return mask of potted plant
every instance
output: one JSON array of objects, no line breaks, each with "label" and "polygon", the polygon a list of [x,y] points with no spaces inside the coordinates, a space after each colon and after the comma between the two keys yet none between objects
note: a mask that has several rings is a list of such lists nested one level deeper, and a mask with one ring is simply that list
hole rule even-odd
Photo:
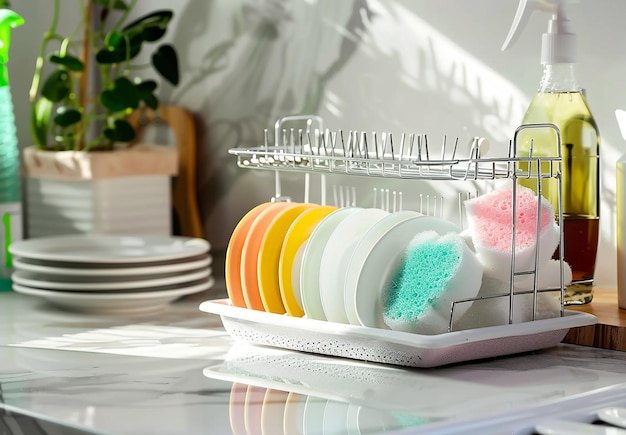
[{"label": "potted plant", "polygon": [[[157,10],[135,19],[128,19],[138,0],[77,0],[62,7],[80,6],[80,20],[69,35],[60,35],[58,23],[62,12],[61,0],[53,0],[53,12],[49,28],[43,35],[30,91],[32,137],[34,145],[23,150],[23,164],[26,180],[26,222],[29,237],[72,232],[116,232],[169,233],[171,221],[170,192],[170,178],[177,171],[177,153],[174,147],[141,144],[130,146],[137,139],[135,128],[127,119],[133,112],[144,109],[158,111],[157,81],[140,79],[137,73],[150,67],[167,82],[176,85],[180,77],[175,47],[158,42],[165,34],[173,16],[171,10]],[[140,64],[141,53],[152,49],[149,63]]]}]

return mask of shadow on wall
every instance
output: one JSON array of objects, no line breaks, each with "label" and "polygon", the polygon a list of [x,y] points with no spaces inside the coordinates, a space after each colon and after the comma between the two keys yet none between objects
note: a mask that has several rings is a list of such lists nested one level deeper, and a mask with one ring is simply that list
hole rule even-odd
[{"label": "shadow on wall", "polygon": [[[395,133],[428,133],[436,150],[444,133],[449,143],[459,136],[460,148],[468,147],[473,136],[489,136],[506,146],[516,124],[523,115],[524,97],[512,84],[419,17],[410,2],[366,0],[233,0],[226,2],[210,0],[201,2],[189,2],[178,13],[180,22],[172,41],[177,47],[183,72],[181,83],[176,89],[169,89],[162,99],[190,107],[198,115],[198,188],[205,233],[215,251],[224,250],[236,223],[253,205],[269,199],[273,191],[273,175],[237,169],[234,157],[226,152],[231,147],[260,145],[264,128],[271,128],[281,115],[321,113],[330,128],[389,131]],[[300,179],[285,175],[286,189],[300,187]],[[436,127],[430,131],[432,125],[453,127],[450,131]],[[376,180],[359,179],[359,183],[376,183]]]},{"label": "shadow on wall", "polygon": [[179,12],[182,25],[178,27],[172,41],[178,48],[183,74],[181,84],[162,98],[190,107],[199,115],[199,193],[206,234],[216,249],[224,248],[236,222],[252,205],[269,198],[272,191],[271,177],[260,177],[256,182],[249,179],[252,174],[237,170],[235,159],[226,152],[231,147],[258,145],[263,137],[263,130],[274,123],[278,117],[286,114],[319,112],[327,83],[348,61],[357,48],[369,13],[365,0],[341,1],[327,0],[316,2],[251,1],[235,0],[227,2],[212,1],[188,3],[186,9]]}]

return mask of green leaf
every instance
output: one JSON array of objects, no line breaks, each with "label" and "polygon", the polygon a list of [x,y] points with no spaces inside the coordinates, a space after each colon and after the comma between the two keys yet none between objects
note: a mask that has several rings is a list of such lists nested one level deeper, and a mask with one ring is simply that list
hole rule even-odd
[{"label": "green leaf", "polygon": [[138,90],[132,82],[123,76],[115,80],[113,88],[103,91],[100,96],[102,104],[111,112],[117,112],[129,109],[136,109],[139,105],[140,98]]},{"label": "green leaf", "polygon": [[152,80],[146,80],[139,83],[135,83],[136,88],[137,88],[140,93],[148,92],[152,92],[157,89],[157,85],[156,81]]},{"label": "green leaf", "polygon": [[129,142],[135,138],[135,131],[131,124],[124,120],[115,120],[113,127],[109,127],[104,130],[104,134],[110,141],[117,142]]},{"label": "green leaf", "polygon": [[126,44],[125,39],[125,34],[121,32],[109,32],[105,35],[104,42],[105,46],[111,51],[116,49],[116,48]]},{"label": "green leaf", "polygon": [[158,48],[156,52],[152,56],[152,63],[158,73],[175,86],[179,81],[179,71],[177,54],[173,46],[165,44]]},{"label": "green leaf", "polygon": [[67,71],[61,70],[56,70],[47,78],[42,87],[42,91],[41,92],[43,96],[53,102],[59,102],[68,96],[71,91],[71,84],[70,77]]},{"label": "green leaf", "polygon": [[173,16],[173,12],[170,10],[159,10],[146,15],[132,22],[123,28],[122,31],[130,36],[137,35],[141,35],[142,41],[153,42],[159,40],[166,32],[168,23],[169,23]]},{"label": "green leaf", "polygon": [[138,55],[144,42],[152,42],[161,38],[166,32],[167,26],[173,15],[172,11],[164,10],[160,10],[142,17],[134,21],[130,24],[124,27],[121,32],[110,32],[105,37],[105,47],[100,50],[96,55],[96,61],[100,64],[109,64],[120,63],[132,59]]},{"label": "green leaf", "polygon": [[60,127],[68,127],[72,125],[76,124],[80,122],[82,118],[81,112],[74,108],[66,106],[61,106],[57,108],[55,117],[54,118],[54,123]]},{"label": "green leaf", "polygon": [[49,58],[50,62],[61,65],[72,71],[78,72],[82,72],[84,69],[84,63],[78,58],[70,55],[60,56],[59,53],[52,53]]},{"label": "green leaf", "polygon": [[159,103],[157,98],[153,93],[157,87],[157,83],[152,80],[148,80],[140,83],[135,84],[137,90],[140,98],[148,107],[154,110],[158,109]]},{"label": "green leaf", "polygon": [[121,0],[93,0],[93,3],[100,5],[105,8],[108,9],[110,8],[120,10],[125,10],[129,9],[125,2]]},{"label": "green leaf", "polygon": [[32,109],[31,116],[31,131],[34,143],[37,147],[42,148],[46,146],[48,137],[47,135],[53,106],[53,102],[44,97],[37,100]]},{"label": "green leaf", "polygon": [[96,61],[100,64],[114,64],[123,62],[132,59],[138,55],[141,49],[141,44],[130,44],[130,53],[127,53],[127,49],[125,43],[116,46],[111,48],[104,48],[99,51],[96,55]]},{"label": "green leaf", "polygon": [[142,101],[150,108],[154,110],[157,110],[159,105],[159,101],[157,97],[153,94],[149,94],[151,95],[146,95],[142,97]]},{"label": "green leaf", "polygon": [[104,46],[107,51],[117,51],[121,52],[126,50],[128,44],[131,48],[131,53],[133,50],[133,46],[136,50],[140,48],[144,40],[141,33],[137,34],[133,34],[122,32],[110,32],[105,35],[104,42]]}]

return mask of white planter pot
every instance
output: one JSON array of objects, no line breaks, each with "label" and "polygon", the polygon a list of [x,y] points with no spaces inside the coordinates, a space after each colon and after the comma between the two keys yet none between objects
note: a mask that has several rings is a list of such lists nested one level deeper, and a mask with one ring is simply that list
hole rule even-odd
[{"label": "white planter pot", "polygon": [[171,178],[177,167],[176,150],[171,148],[143,146],[122,151],[96,153],[52,152],[39,151],[29,148],[24,152],[25,180],[25,217],[27,238],[64,234],[95,233],[150,235],[171,235],[172,229]]}]

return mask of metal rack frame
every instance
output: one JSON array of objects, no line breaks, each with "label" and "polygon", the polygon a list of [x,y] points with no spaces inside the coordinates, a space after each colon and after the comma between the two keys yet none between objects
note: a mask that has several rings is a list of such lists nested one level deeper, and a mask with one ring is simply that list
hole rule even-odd
[{"label": "metal rack frame", "polygon": [[[457,138],[449,150],[444,137],[440,156],[436,157],[429,148],[427,135],[402,134],[396,143],[392,133],[368,133],[361,131],[323,130],[323,120],[318,116],[304,116],[297,115],[280,118],[275,124],[273,145],[269,145],[269,132],[265,129],[264,144],[258,147],[229,149],[229,153],[237,157],[237,164],[240,168],[276,171],[276,191],[273,200],[281,200],[280,171],[305,173],[305,202],[308,202],[309,177],[311,173],[321,174],[322,203],[325,203],[325,175],[332,174],[417,180],[452,181],[513,179],[513,197],[516,198],[517,179],[537,179],[537,196],[542,195],[542,181],[547,178],[556,179],[558,184],[558,221],[562,222],[561,176],[562,172],[561,135],[557,126],[549,123],[526,124],[518,127],[510,143],[506,157],[484,157],[481,152],[482,140],[474,138],[467,157],[459,156]],[[561,316],[564,316],[563,232],[561,227],[559,248],[560,274],[560,288],[539,289],[537,276],[539,243],[535,245],[535,264],[532,270],[515,272],[515,255],[511,255],[510,282],[508,293],[455,301],[450,308],[450,321],[448,330],[452,330],[455,304],[500,297],[509,297],[509,323],[513,323],[513,295],[533,293],[533,321],[537,311],[537,292],[560,291],[561,303]],[[554,130],[556,139],[554,156],[534,156],[531,143],[529,156],[518,157],[518,139],[522,131],[541,128]],[[514,291],[515,276],[534,275],[533,288],[529,291]],[[517,201],[513,200],[511,253],[515,253],[517,220],[516,209]],[[537,240],[539,242],[541,201],[537,201]],[[285,128],[289,122],[296,122],[305,128]]]}]

